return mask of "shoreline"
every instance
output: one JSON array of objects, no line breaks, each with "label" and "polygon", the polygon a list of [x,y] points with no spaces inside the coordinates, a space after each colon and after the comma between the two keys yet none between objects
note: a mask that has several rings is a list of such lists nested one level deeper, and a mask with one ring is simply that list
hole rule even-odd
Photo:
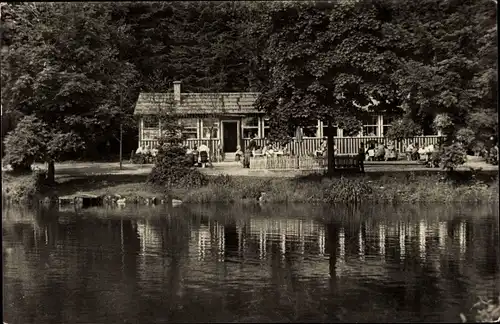
[{"label": "shoreline", "polygon": [[26,204],[30,201],[39,201],[45,199],[52,200],[62,198],[68,201],[79,196],[106,197],[111,200],[124,199],[127,204],[156,204],[152,200],[156,197],[157,203],[162,200],[170,203],[174,199],[187,203],[224,203],[247,202],[288,203],[361,203],[366,202],[374,204],[435,203],[461,203],[498,202],[498,172],[490,171],[464,171],[451,173],[430,171],[417,171],[371,172],[363,174],[355,174],[328,178],[320,174],[315,174],[288,176],[277,176],[271,173],[257,177],[241,175],[207,175],[208,183],[200,187],[184,188],[174,188],[170,190],[147,183],[147,173],[143,171],[135,174],[126,173],[102,174],[96,173],[70,174],[61,172],[56,178],[56,185],[38,189],[31,175],[14,176],[3,171],[2,199],[6,202]]}]

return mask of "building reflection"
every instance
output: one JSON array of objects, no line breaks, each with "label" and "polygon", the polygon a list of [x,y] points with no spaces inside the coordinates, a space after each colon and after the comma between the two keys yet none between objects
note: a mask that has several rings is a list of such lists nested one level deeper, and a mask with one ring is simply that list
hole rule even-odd
[{"label": "building reflection", "polygon": [[[416,222],[401,222],[390,225],[380,222],[365,222],[356,227],[337,226],[334,233],[327,233],[334,229],[317,222],[298,219],[262,219],[250,219],[246,222],[233,221],[226,224],[210,221],[191,229],[191,250],[195,249],[199,261],[216,255],[219,262],[228,259],[235,260],[245,258],[264,260],[269,257],[271,252],[276,253],[283,259],[289,256],[304,256],[331,257],[331,249],[335,249],[335,263],[353,262],[353,256],[361,263],[375,262],[382,264],[387,263],[410,261],[427,265],[429,253],[438,250],[446,254],[456,245],[462,262],[466,259],[468,239],[467,226],[464,221],[458,222],[437,221],[431,222],[420,220]],[[431,262],[436,269],[440,268],[434,257]],[[453,245],[453,239],[457,244]]]},{"label": "building reflection", "polygon": [[406,304],[416,302],[431,290],[433,299],[439,300],[446,293],[454,294],[467,288],[457,286],[468,280],[481,287],[490,287],[491,278],[498,278],[498,229],[484,221],[455,218],[451,220],[427,219],[409,220],[390,223],[386,220],[344,221],[323,223],[310,220],[261,218],[245,219],[202,217],[198,222],[187,217],[158,220],[86,219],[71,217],[61,222],[57,219],[34,217],[32,221],[4,223],[4,261],[6,282],[17,282],[8,287],[9,302],[19,308],[20,301],[33,304],[33,310],[39,300],[47,300],[59,290],[74,292],[71,296],[60,295],[52,299],[60,306],[54,307],[60,314],[49,319],[53,322],[70,322],[68,318],[76,318],[78,312],[66,318],[62,315],[66,301],[78,306],[92,299],[95,309],[106,309],[106,300],[115,300],[121,312],[142,312],[137,304],[137,296],[158,296],[172,304],[188,294],[189,287],[203,287],[236,286],[244,282],[267,287],[281,283],[293,291],[297,282],[315,282],[337,293],[350,285],[371,285],[377,289],[385,289],[382,283],[390,282],[394,293],[402,296]]}]

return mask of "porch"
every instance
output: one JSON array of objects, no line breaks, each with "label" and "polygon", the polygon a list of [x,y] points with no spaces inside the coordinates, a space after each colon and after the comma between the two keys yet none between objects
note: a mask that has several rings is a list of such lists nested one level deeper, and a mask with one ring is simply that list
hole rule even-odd
[{"label": "porch", "polygon": [[[334,143],[337,149],[337,154],[342,155],[357,154],[361,143],[367,144],[373,141],[387,145],[390,141],[387,137],[376,136],[374,137],[334,137]],[[293,155],[301,155],[299,156],[312,155],[319,148],[323,139],[321,138],[304,138],[299,144],[294,138],[286,145],[286,149]],[[436,145],[442,136],[418,136],[416,137],[394,142],[397,153],[403,153],[405,145],[410,141],[417,144],[421,147],[432,144]],[[220,159],[220,153],[217,148],[221,145],[221,139],[192,139],[184,140],[185,145],[191,149],[205,142],[213,154],[213,158],[218,162]],[[140,145],[146,147],[154,147],[158,144],[158,140],[151,139],[140,141]],[[259,137],[256,141],[258,146],[263,147],[267,139]],[[246,148],[250,143],[250,139],[242,139],[242,149]]]}]

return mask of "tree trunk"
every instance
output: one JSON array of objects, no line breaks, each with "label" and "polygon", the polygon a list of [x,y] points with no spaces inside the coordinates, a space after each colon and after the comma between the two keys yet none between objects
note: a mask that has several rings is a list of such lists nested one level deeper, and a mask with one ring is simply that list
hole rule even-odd
[{"label": "tree trunk", "polygon": [[124,124],[120,123],[120,138],[119,159],[119,167],[121,171],[123,168],[123,161],[122,163],[123,157],[123,125]]},{"label": "tree trunk", "polygon": [[54,160],[50,160],[48,163],[47,176],[47,183],[52,184],[55,182],[55,164]]},{"label": "tree trunk", "polygon": [[328,123],[327,134],[327,143],[328,163],[328,167],[327,172],[330,176],[331,175],[335,172],[335,168],[334,147],[334,139],[332,125],[331,121],[329,119]]}]

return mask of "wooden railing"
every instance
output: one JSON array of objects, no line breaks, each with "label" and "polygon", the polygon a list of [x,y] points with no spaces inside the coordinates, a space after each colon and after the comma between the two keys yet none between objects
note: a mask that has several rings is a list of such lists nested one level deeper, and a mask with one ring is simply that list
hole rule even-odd
[{"label": "wooden railing", "polygon": [[[250,160],[250,169],[282,170],[298,169],[305,170],[324,170],[327,166],[327,160],[324,158],[319,158],[305,155],[297,158],[296,156],[274,156],[252,157]],[[337,155],[335,158],[335,164],[337,169],[345,169],[358,168],[359,166],[357,155]]]},{"label": "wooden railing", "polygon": [[[218,148],[220,144],[220,139],[188,139],[184,140],[184,144],[192,150],[195,146],[198,147],[203,143],[204,143],[209,147],[210,151],[210,156],[213,161],[220,161],[220,155]],[[146,147],[153,148],[158,146],[158,140],[141,140],[141,146]]]},{"label": "wooden railing", "polygon": [[[359,148],[361,143],[364,143],[366,148],[370,142],[382,143],[385,145],[389,144],[390,140],[385,137],[334,137],[334,143],[337,149],[337,154],[357,154]],[[295,141],[294,139],[286,145],[286,149],[293,155],[299,154],[304,155],[314,154],[315,151],[320,147],[322,140],[321,138],[304,138],[300,144]],[[404,149],[408,142],[418,143],[420,147],[432,144],[436,145],[442,136],[420,136],[412,138],[394,142],[396,151],[399,152],[404,152]],[[263,147],[267,139],[255,139],[258,146]],[[244,139],[244,148],[248,147],[251,139]]]},{"label": "wooden railing", "polygon": [[[364,143],[366,148],[370,142],[384,143],[386,146],[391,141],[385,137],[335,137],[334,142],[337,149],[337,154],[341,155],[350,154],[357,154],[360,144]],[[291,155],[295,155],[299,154],[302,156],[314,154],[315,151],[321,146],[322,138],[304,138],[300,144],[293,139],[285,147]],[[433,144],[437,144],[441,136],[420,136],[412,138],[394,142],[396,151],[400,153],[403,152],[405,147],[409,141],[416,143],[421,147]],[[220,139],[188,139],[183,142],[190,148],[194,148],[194,146],[200,146],[204,141],[210,149],[213,161],[220,161],[220,156],[218,148],[221,143]],[[152,148],[158,146],[158,140],[140,140],[142,146]],[[267,139],[255,139],[258,146],[263,147]],[[251,139],[243,139],[244,149],[249,145]]]}]

